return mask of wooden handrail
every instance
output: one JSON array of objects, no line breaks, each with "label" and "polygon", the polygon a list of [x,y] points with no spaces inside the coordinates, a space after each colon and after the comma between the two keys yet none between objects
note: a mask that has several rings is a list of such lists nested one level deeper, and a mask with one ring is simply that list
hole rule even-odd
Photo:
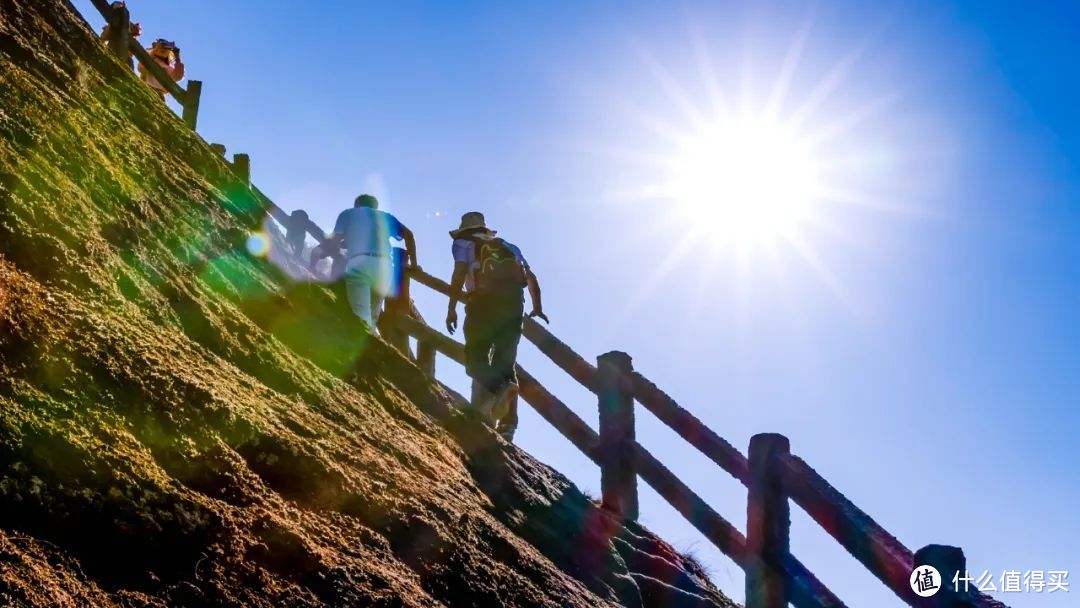
[{"label": "wooden handrail", "polygon": [[632,378],[636,400],[688,442],[724,470],[744,484],[748,484],[748,460],[740,451],[718,435],[696,417],[677,403],[642,374],[635,372]]},{"label": "wooden handrail", "polygon": [[187,107],[188,103],[188,98],[187,91],[181,88],[157,61],[153,59],[150,55],[134,37],[129,43],[130,49],[138,60],[162,86],[166,88],[171,95],[173,95],[182,106]]},{"label": "wooden handrail", "polygon": [[[918,601],[907,582],[915,562],[914,554],[798,457],[784,453],[778,469],[789,498],[801,506],[831,536],[905,602],[914,605]],[[746,538],[635,440],[627,438],[624,442],[632,452],[637,474],[716,546],[744,569],[759,567],[758,556],[749,554]],[[749,463],[743,455],[645,377],[629,368],[619,373],[630,380],[634,398],[724,470],[746,485],[750,484]],[[600,436],[525,370],[517,365],[521,396],[589,458],[598,463]],[[598,369],[530,317],[523,320],[523,335],[560,368],[594,394],[598,392]],[[843,607],[843,603],[788,552],[783,574],[792,581],[791,600],[798,608]],[[464,365],[464,347],[416,319],[396,313],[394,323],[421,342],[425,354],[419,357],[424,372],[434,374],[434,350]],[[181,88],[133,36],[125,45],[150,74],[184,107],[184,119],[194,130],[202,83],[193,80],[188,92]],[[409,268],[406,276],[436,291],[451,296],[449,284],[416,268]],[[291,217],[254,186],[249,188],[275,221],[288,229]],[[1005,605],[977,591],[971,596],[977,608],[1001,608]],[[112,7],[104,0],[90,0],[110,25],[115,21]],[[311,221],[305,230],[321,244],[328,236]]]},{"label": "wooden handrail", "polygon": [[[176,98],[181,105],[186,105],[187,99],[186,93],[149,54],[135,38],[131,37],[128,43],[129,49],[138,60],[154,77],[160,83]],[[111,23],[113,19],[113,10],[110,3],[105,0],[92,0],[92,3],[106,21]]]},{"label": "wooden handrail", "polygon": [[[595,393],[596,368],[540,324],[533,319],[526,317],[523,324],[523,335],[535,345],[557,365],[586,388]],[[421,270],[411,268],[406,271],[409,278],[446,296],[450,296],[450,284]]]},{"label": "wooden handrail", "polygon": [[[517,366],[521,396],[551,424],[589,458],[595,462],[597,457],[596,451],[598,436],[590,427],[521,367]],[[393,322],[413,337],[424,341],[446,356],[464,366],[464,346],[421,322],[403,315],[395,315]]]},{"label": "wooden handrail", "polygon": [[596,393],[597,368],[591,364],[539,323],[530,318],[526,318],[523,327],[523,336],[531,342],[554,363],[561,369],[591,392]]},{"label": "wooden handrail", "polygon": [[[639,475],[679,513],[711,542],[743,568],[747,567],[746,539],[734,526],[719,514],[638,442],[632,441],[629,445],[633,451]],[[597,447],[600,439],[595,431],[524,369],[519,365],[516,367],[522,398],[588,457],[594,462],[598,461]],[[844,604],[800,562],[792,556],[786,566],[787,574],[793,580],[792,601],[798,608],[844,608]],[[464,365],[464,345],[412,318],[396,315],[393,321],[413,337],[426,342],[454,361]]]},{"label": "wooden handrail", "polygon": [[[733,446],[719,436],[640,373],[634,372],[632,376],[635,399],[724,470],[745,484],[747,480],[747,459]],[[544,327],[532,319],[526,317],[523,327],[523,335],[560,368],[592,392],[596,392],[596,368]],[[412,279],[444,295],[449,295],[450,287],[447,283],[420,270],[410,269],[407,274]]]},{"label": "wooden handrail", "polygon": [[798,504],[829,534],[855,558],[903,600],[909,603],[917,600],[909,585],[909,578],[914,566],[913,553],[837,490],[798,456],[790,455],[780,460],[780,465],[786,489],[791,498]]},{"label": "wooden handrail", "polygon": [[[845,497],[797,456],[783,458],[780,468],[789,498],[803,509],[852,555],[904,601],[914,606],[915,600],[907,580],[915,564],[912,552]],[[746,570],[749,560],[758,558],[747,554],[746,539],[637,442],[631,440],[639,475],[709,540]],[[635,399],[720,467],[745,485],[749,484],[749,465],[746,457],[640,373],[633,371],[630,375]],[[523,324],[523,335],[560,368],[593,393],[597,393],[597,369],[544,327],[527,317]],[[595,462],[594,450],[599,440],[597,434],[519,366],[522,396],[536,408],[533,398],[550,410],[559,411],[556,427]],[[786,574],[794,583],[790,600],[798,607],[844,605],[796,559],[791,555],[785,566]],[[440,351],[461,346],[423,324],[412,324],[410,331],[414,337],[431,340]],[[444,281],[417,269],[408,269],[407,277],[449,297],[451,287]],[[973,596],[979,608],[1001,608],[1005,605],[981,593]],[[566,431],[566,415],[574,420]],[[547,420],[553,419],[537,408]]]},{"label": "wooden handrail", "polygon": [[[291,216],[282,209],[256,187],[252,185],[250,188],[252,193],[261,204],[266,208],[267,213],[280,225],[288,231],[291,221]],[[306,231],[320,244],[327,240],[327,235],[313,222],[309,221]]]}]

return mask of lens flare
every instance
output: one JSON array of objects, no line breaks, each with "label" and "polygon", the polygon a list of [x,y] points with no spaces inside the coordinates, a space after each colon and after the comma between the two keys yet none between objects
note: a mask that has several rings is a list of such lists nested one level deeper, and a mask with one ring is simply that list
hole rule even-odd
[{"label": "lens flare", "polygon": [[269,255],[271,247],[271,243],[268,235],[263,232],[254,232],[249,235],[246,244],[247,250],[252,255],[256,257],[264,258]]}]

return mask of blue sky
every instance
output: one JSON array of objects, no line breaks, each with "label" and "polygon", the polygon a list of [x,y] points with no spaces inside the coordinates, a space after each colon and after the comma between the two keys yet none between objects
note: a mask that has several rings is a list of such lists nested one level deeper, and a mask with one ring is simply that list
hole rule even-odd
[{"label": "blue sky", "polygon": [[[180,43],[190,76],[205,81],[199,132],[253,158],[254,182],[286,209],[304,207],[324,227],[362,191],[372,191],[418,235],[421,265],[444,278],[452,268],[447,233],[465,210],[482,209],[499,232],[522,248],[543,283],[552,330],[588,358],[614,348],[632,353],[636,367],[744,451],[754,432],[783,432],[800,455],[913,550],[933,541],[963,546],[973,571],[1080,570],[1076,440],[1080,400],[1080,172],[1077,12],[1072,3],[936,2],[369,3],[190,0],[184,3],[128,2],[148,41],[162,35]],[[781,120],[807,109],[799,133],[821,136],[822,175],[848,198],[815,202],[815,220],[800,229],[800,247],[784,239],[741,253],[720,242],[716,216],[688,214],[675,202],[641,194],[664,176],[654,158],[677,158],[669,132],[692,138],[721,101],[753,115],[774,101]],[[795,553],[850,605],[899,606],[898,600],[795,508]],[[745,490],[641,410],[638,438],[734,523],[745,525]],[[724,591],[741,600],[743,575],[647,489],[643,494],[643,521],[680,547],[696,549]],[[600,485],[596,469],[526,407],[518,443],[596,494]],[[595,400],[526,346],[521,361],[587,420],[595,421]],[[1070,595],[997,594],[1015,606],[1067,606]],[[422,312],[436,325],[443,318],[444,300],[418,292]],[[446,383],[463,389],[464,375],[445,361],[439,367]],[[75,1],[96,29],[102,22],[85,0]]]}]

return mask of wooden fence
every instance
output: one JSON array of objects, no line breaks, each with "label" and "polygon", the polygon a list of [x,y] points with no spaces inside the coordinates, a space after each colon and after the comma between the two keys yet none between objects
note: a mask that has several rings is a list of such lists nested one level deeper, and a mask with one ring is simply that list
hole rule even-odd
[{"label": "wooden fence", "polygon": [[[746,575],[746,605],[750,608],[779,608],[791,604],[800,608],[845,606],[842,602],[789,551],[790,503],[796,504],[904,602],[912,606],[968,606],[982,608],[1004,608],[1003,604],[978,592],[953,594],[953,574],[965,575],[964,555],[959,549],[932,544],[914,554],[798,457],[790,453],[788,438],[775,434],[758,434],[751,439],[747,457],[635,370],[628,354],[615,352],[601,355],[594,366],[532,318],[524,318],[523,336],[573,379],[596,395],[599,414],[599,434],[518,365],[521,397],[601,469],[602,505],[611,511],[633,519],[637,514],[637,477],[648,484],[705,537],[743,569]],[[644,407],[724,471],[748,487],[746,536],[721,516],[634,438],[634,403]],[[392,322],[417,341],[418,351],[439,351],[455,362],[464,363],[464,346],[410,316],[396,315]],[[942,574],[942,590],[930,599],[917,596],[908,582],[916,566],[932,565]],[[407,272],[408,278],[447,296],[451,292],[446,282],[413,268]],[[429,359],[421,369],[434,376],[434,359]]]},{"label": "wooden fence", "polygon": [[[162,84],[183,108],[182,119],[194,131],[197,127],[202,88],[202,81],[189,80],[187,90],[181,88],[151,56],[131,34],[129,8],[119,3],[111,3],[106,0],[90,0],[109,25],[109,35],[106,40],[110,51],[127,65],[132,56]],[[251,184],[251,161],[248,154],[233,154],[233,160],[227,163],[240,180],[250,187],[251,192],[266,209],[271,217],[288,231],[293,228],[290,216],[259,190]],[[321,245],[328,237],[315,223],[309,222],[302,228]],[[210,144],[211,148],[224,156],[225,148],[222,144]],[[435,353],[422,353],[433,361]]]},{"label": "wooden fence", "polygon": [[111,4],[105,0],[92,0],[93,4],[105,19],[109,26],[109,35],[107,39],[110,51],[127,64],[132,56],[160,83],[164,86],[183,108],[183,119],[191,129],[196,130],[202,90],[202,81],[189,80],[187,90],[180,87],[131,34],[129,9],[118,3]]},{"label": "wooden fence", "polygon": [[[775,434],[759,434],[750,439],[748,458],[634,369],[630,355],[618,352],[603,354],[592,364],[531,318],[524,318],[523,336],[573,379],[597,396],[599,434],[523,368],[517,367],[522,398],[601,469],[602,506],[629,520],[638,516],[637,478],[645,481],[708,540],[745,570],[747,608],[780,608],[791,604],[799,608],[840,608],[846,606],[790,552],[790,502],[796,504],[905,603],[915,607],[1007,608],[1003,604],[977,591],[953,593],[953,575],[966,573],[965,557],[959,548],[930,544],[914,554],[791,451],[788,438]],[[721,516],[635,439],[635,403],[640,404],[723,470],[748,488],[746,535]],[[434,378],[437,352],[464,365],[464,346],[428,326],[410,304],[407,283],[414,281],[449,296],[449,284],[417,269],[408,270],[401,297],[387,307],[385,337],[412,357],[423,372]],[[190,80],[186,91],[178,86],[130,34],[130,19],[126,7],[113,8],[106,0],[91,0],[110,25],[109,49],[126,63],[132,53],[183,107],[183,119],[192,129],[196,128],[202,83]],[[919,598],[908,583],[916,566],[933,565],[942,575],[942,590],[931,598]],[[291,217],[252,185],[251,190],[275,221],[289,229]],[[250,187],[250,158],[238,153],[230,165]],[[310,221],[304,229],[321,244],[327,235]],[[415,358],[409,351],[409,336],[418,340]]]}]

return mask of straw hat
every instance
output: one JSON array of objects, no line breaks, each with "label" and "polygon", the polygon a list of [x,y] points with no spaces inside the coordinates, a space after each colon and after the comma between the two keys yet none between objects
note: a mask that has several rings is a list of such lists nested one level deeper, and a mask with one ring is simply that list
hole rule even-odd
[{"label": "straw hat", "polygon": [[489,236],[494,236],[497,232],[487,227],[484,215],[480,212],[473,211],[464,214],[461,219],[461,223],[458,229],[449,232],[450,236],[455,239],[470,235],[477,232],[484,233]]}]

